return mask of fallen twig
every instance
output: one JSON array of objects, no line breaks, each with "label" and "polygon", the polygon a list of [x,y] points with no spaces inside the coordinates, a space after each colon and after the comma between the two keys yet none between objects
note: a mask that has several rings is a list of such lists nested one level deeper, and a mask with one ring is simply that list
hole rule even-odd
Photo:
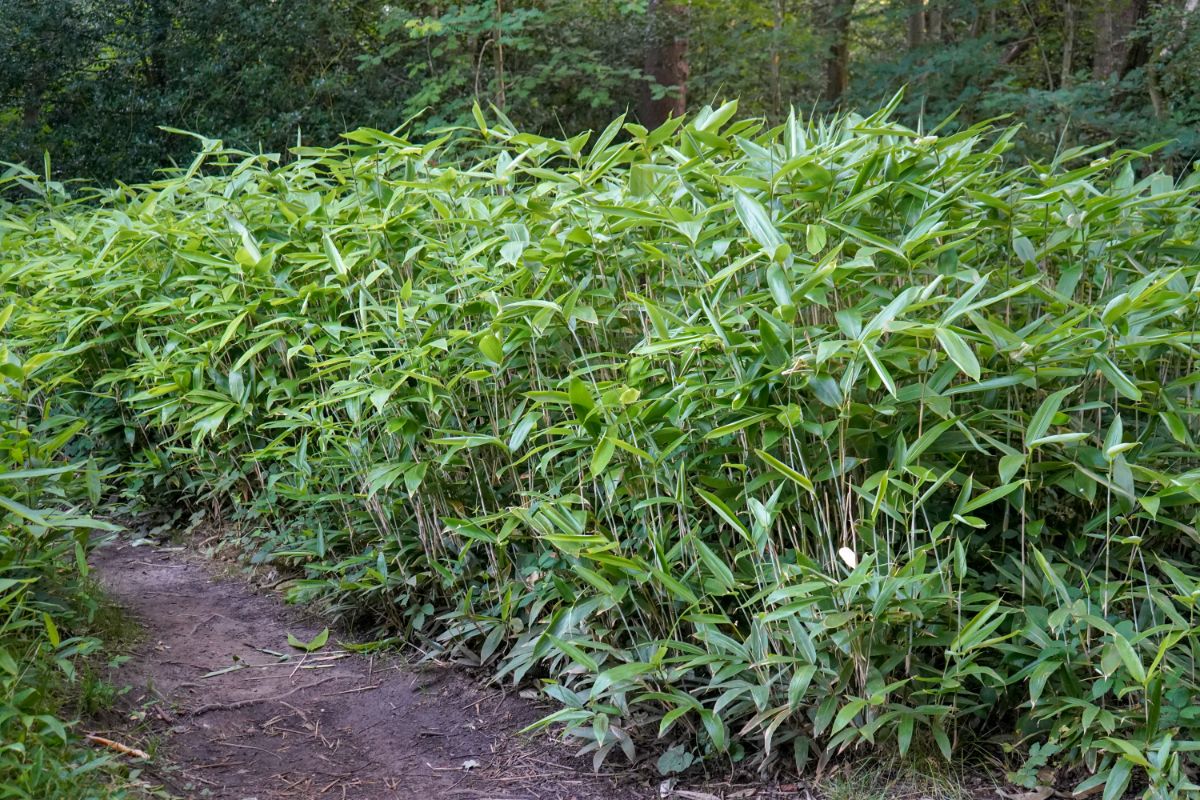
[{"label": "fallen twig", "polygon": [[85,738],[90,741],[94,742],[122,754],[141,759],[148,760],[152,757],[149,754],[139,749],[128,746],[106,738],[91,734],[87,734]]},{"label": "fallen twig", "polygon": [[281,700],[301,690],[310,689],[332,680],[332,676],[309,684],[298,686],[280,695],[262,698],[251,698],[225,703],[215,703],[203,705],[188,715],[193,718],[215,711],[224,710],[234,710],[261,703],[274,702]]},{"label": "fallen twig", "polygon": [[251,745],[247,745],[225,741],[217,741],[216,745],[223,747],[246,749],[262,752],[271,756],[282,762],[284,758],[278,753],[268,749]]},{"label": "fallen twig", "polygon": [[382,684],[374,684],[341,691],[333,693],[333,695],[341,695],[366,691],[379,688]]}]

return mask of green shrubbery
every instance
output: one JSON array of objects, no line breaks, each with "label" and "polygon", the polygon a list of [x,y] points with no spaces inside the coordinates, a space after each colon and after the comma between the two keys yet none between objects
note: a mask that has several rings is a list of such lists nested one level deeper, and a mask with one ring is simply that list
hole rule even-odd
[{"label": "green shrubbery", "polygon": [[[28,342],[10,332],[20,327],[20,303],[10,295],[0,297],[0,330],[9,329],[0,344],[0,798],[88,798],[123,796],[106,780],[108,759],[81,749],[71,727],[77,668],[82,658],[97,656],[100,641],[93,635],[99,603],[88,582],[87,552],[90,532],[115,527],[80,514],[79,509],[99,499],[100,483],[97,469],[79,456],[77,436],[87,422],[69,415],[52,399],[60,378],[43,379],[46,368],[57,356],[43,351],[22,352]],[[12,275],[8,261],[0,271],[5,281]]]},{"label": "green shrubbery", "polygon": [[7,208],[0,282],[25,308],[8,326],[27,351],[53,353],[40,369],[63,377],[54,394],[88,396],[98,434],[108,432],[133,488],[223,509],[254,558],[303,567],[292,593],[411,636],[423,649],[491,667],[505,679],[537,679],[564,707],[556,714],[597,753],[678,743],[695,754],[810,765],[859,747],[942,750],[985,737],[1021,753],[1023,782],[1047,761],[1082,766],[1081,779],[1115,797],[1139,774],[1159,797],[1189,789],[1200,716],[1195,702],[1198,458],[1196,347],[1200,282],[1196,177],[1137,176],[1134,152],[1093,160],[1088,150],[1011,170],[1000,160],[1014,132],[923,135],[876,116],[764,129],[726,106],[653,132],[622,125],[560,141],[479,124],[489,158],[455,157],[458,141],[423,144],[363,129],[337,149],[303,149],[287,167],[213,143],[181,174],[75,203],[14,172],[48,201]]}]

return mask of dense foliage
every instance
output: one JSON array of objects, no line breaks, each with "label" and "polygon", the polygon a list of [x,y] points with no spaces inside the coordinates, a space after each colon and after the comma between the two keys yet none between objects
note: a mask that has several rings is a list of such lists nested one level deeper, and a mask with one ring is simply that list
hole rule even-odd
[{"label": "dense foliage", "polygon": [[[47,367],[64,353],[42,350],[16,333],[24,308],[18,296],[0,292],[0,447],[0,798],[89,798],[122,796],[110,779],[107,759],[78,747],[77,733],[71,728],[80,694],[78,668],[94,657],[101,642],[94,636],[99,605],[89,584],[86,557],[93,531],[116,529],[110,524],[90,518],[80,510],[99,500],[101,485],[98,467],[86,458],[86,445],[78,436],[88,423],[50,400],[68,373]],[[0,285],[16,280],[14,265],[6,260],[0,267]]]},{"label": "dense foliage", "polygon": [[[1174,140],[1159,156],[1186,162],[1197,153],[1200,99],[1194,78],[1200,68],[1200,15],[1196,0],[623,0],[459,0],[455,2],[352,0],[306,3],[247,0],[0,0],[0,160],[38,164],[49,149],[60,177],[131,181],[152,177],[154,169],[190,158],[190,142],[159,127],[166,126],[220,137],[243,150],[284,152],[298,141],[328,145],[342,131],[365,125],[389,130],[418,115],[423,128],[469,123],[471,103],[495,104],[524,130],[554,136],[601,128],[618,113],[657,114],[648,99],[668,95],[695,109],[723,98],[740,98],[743,111],[781,122],[789,110],[874,109],[906,84],[910,91],[898,114],[910,126],[959,111],[956,126],[1010,113],[1027,128],[1016,140],[1021,152],[1043,159],[1066,147],[1115,139],[1122,147]],[[660,120],[641,116],[639,122],[653,128]]]},{"label": "dense foliage", "polygon": [[219,512],[255,559],[304,570],[291,591],[445,656],[489,666],[507,680],[537,680],[563,707],[552,718],[589,742],[597,757],[676,745],[666,767],[709,756],[808,767],[859,747],[951,752],[975,740],[1006,743],[1025,783],[1046,763],[1081,766],[1080,780],[1117,798],[1136,774],[1158,798],[1189,790],[1200,725],[1194,669],[1200,455],[1197,448],[1198,179],[1137,172],[1140,153],[1063,152],[1054,162],[1006,166],[1014,131],[922,135],[879,115],[767,127],[723,106],[652,131],[618,120],[597,136],[551,139],[478,120],[474,140],[421,142],[362,128],[334,149],[299,148],[286,166],[209,141],[186,171],[77,201],[19,169],[13,175],[45,198],[4,210],[0,287],[20,302],[8,331],[50,388],[40,402],[85,408],[133,490]]}]

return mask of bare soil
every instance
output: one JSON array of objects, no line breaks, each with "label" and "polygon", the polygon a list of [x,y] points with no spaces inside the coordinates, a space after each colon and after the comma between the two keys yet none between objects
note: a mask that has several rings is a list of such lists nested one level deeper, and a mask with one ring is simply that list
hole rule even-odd
[{"label": "bare soil", "polygon": [[184,549],[113,542],[98,549],[92,556],[96,573],[114,601],[145,629],[132,657],[109,680],[131,688],[121,698],[111,728],[98,734],[152,752],[148,773],[176,796],[227,800],[446,798],[624,800],[659,796],[651,778],[630,771],[594,775],[589,759],[574,758],[572,750],[548,737],[529,738],[517,732],[547,712],[522,697],[475,681],[456,669],[412,667],[395,658],[348,653],[335,632],[324,647],[307,654],[288,645],[288,633],[307,643],[322,630],[316,623],[237,578],[217,575],[213,564]]}]

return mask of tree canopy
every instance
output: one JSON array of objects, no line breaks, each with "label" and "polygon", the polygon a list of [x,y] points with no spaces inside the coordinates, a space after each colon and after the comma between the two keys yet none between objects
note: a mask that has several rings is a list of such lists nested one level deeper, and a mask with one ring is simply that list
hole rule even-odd
[{"label": "tree canopy", "polygon": [[74,177],[135,179],[187,156],[194,143],[162,127],[194,131],[247,149],[285,152],[299,141],[325,145],[360,124],[391,130],[416,117],[422,130],[467,123],[473,104],[492,105],[523,129],[553,135],[599,128],[623,112],[652,128],[668,115],[736,96],[743,112],[781,120],[790,108],[807,111],[872,109],[907,86],[900,116],[909,124],[931,126],[956,113],[953,128],[1009,113],[1026,128],[1019,142],[1026,155],[1043,158],[1064,147],[1112,140],[1125,147],[1171,139],[1164,158],[1190,160],[1197,150],[1200,96],[1190,78],[1200,64],[1196,0],[620,0],[477,0],[470,2],[336,0],[320,3],[281,3],[274,0],[0,0],[0,158],[39,164],[47,151],[56,172]]}]

